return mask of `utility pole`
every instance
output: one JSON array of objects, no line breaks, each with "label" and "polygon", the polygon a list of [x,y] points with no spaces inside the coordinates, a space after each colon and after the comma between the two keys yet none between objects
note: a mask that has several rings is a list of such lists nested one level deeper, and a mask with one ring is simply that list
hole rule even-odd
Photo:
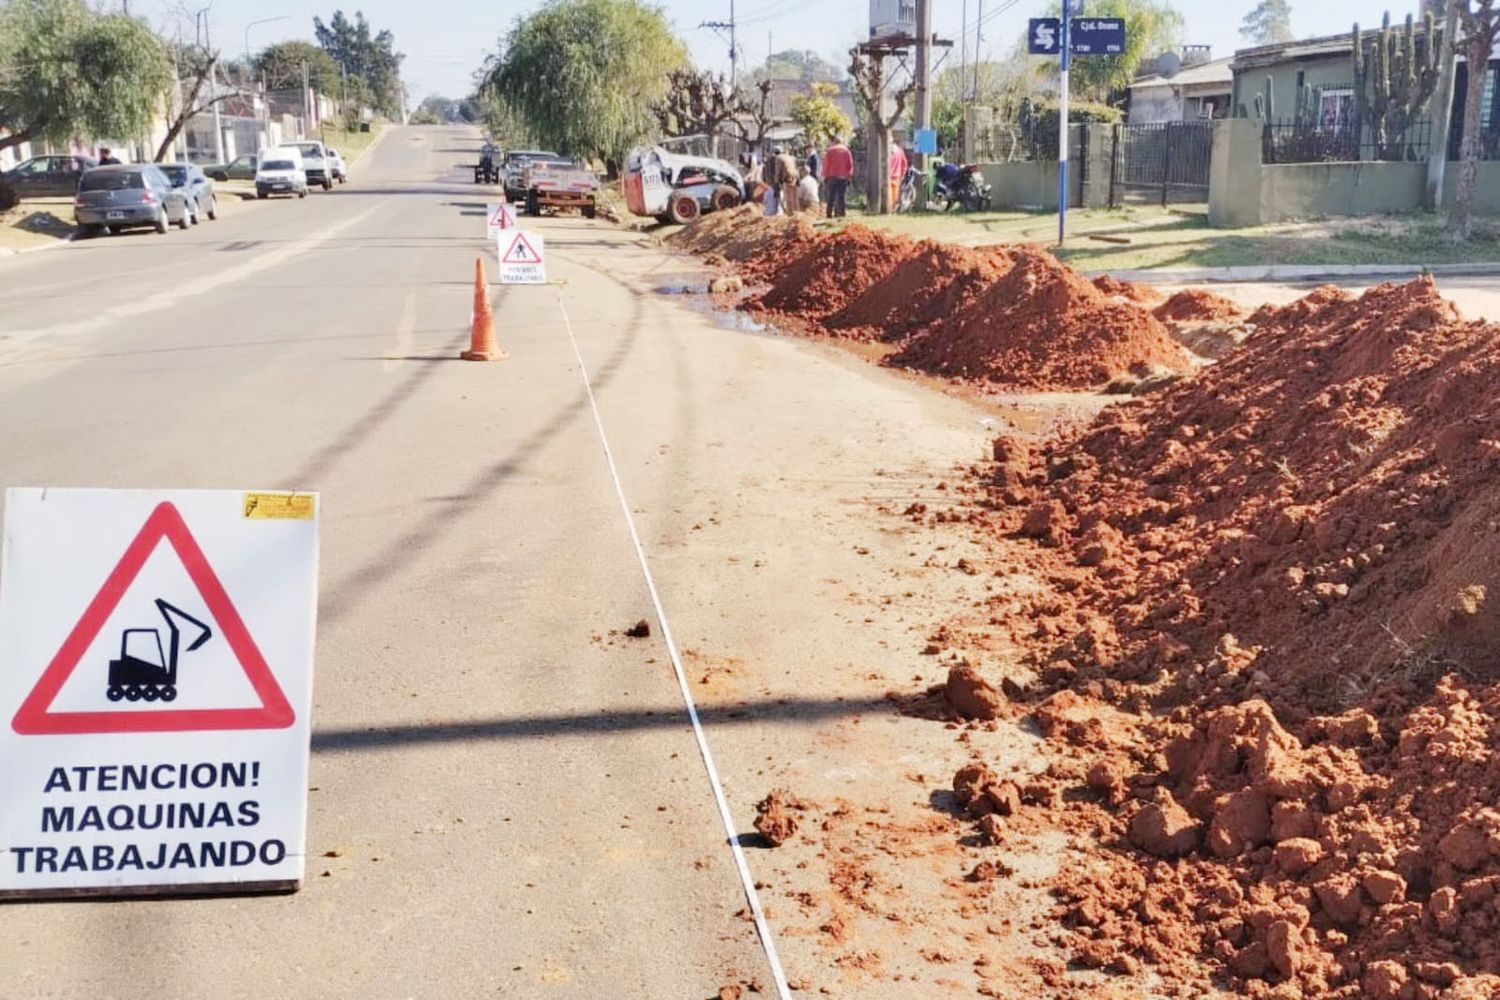
[{"label": "utility pole", "polygon": [[[217,92],[218,88],[216,67],[211,67],[209,81],[214,125],[216,162],[225,164],[226,160],[220,105]],[[209,6],[198,10],[195,17],[195,36],[201,25],[202,48],[205,55],[212,53],[208,15],[212,5]]]},{"label": "utility pole", "polygon": [[1070,130],[1069,125],[1071,42],[1071,23],[1073,8],[1073,0],[1062,0],[1062,14],[1060,30],[1060,67],[1059,148],[1059,225],[1058,246],[1062,246],[1065,241],[1069,186],[1068,179],[1068,165]]},{"label": "utility pole", "polygon": [[[931,54],[932,38],[931,11],[933,0],[916,0],[917,35],[916,44],[916,106],[914,116],[914,124],[919,146],[923,132],[930,129],[932,108],[931,79]],[[917,164],[925,182],[919,184],[917,194],[917,209],[925,209],[927,185],[925,181],[930,163],[929,155],[919,149],[917,153]]]},{"label": "utility pole", "polygon": [[728,21],[701,22],[699,27],[728,32],[729,50],[731,70],[731,86],[737,85],[737,24],[735,10],[735,0],[730,0],[730,12]]},{"label": "utility pole", "polygon": [[980,49],[982,40],[982,27],[984,19],[984,0],[978,0],[978,8],[975,26],[974,61],[973,87],[971,96],[971,100],[977,104],[979,93],[979,79],[981,59]]},{"label": "utility pole", "polygon": [[[1445,176],[1451,132],[1453,99],[1456,75],[1459,4],[1465,0],[1447,0],[1443,31],[1444,52],[1440,54],[1441,62],[1440,78],[1435,95],[1436,114],[1427,168],[1426,206],[1435,213],[1441,212],[1445,193]],[[1433,40],[1428,39],[1426,44],[1431,45]]]},{"label": "utility pole", "polygon": [[309,82],[309,71],[307,63],[302,61],[302,71],[304,106],[305,115],[302,138],[309,137],[313,114],[313,105]]}]

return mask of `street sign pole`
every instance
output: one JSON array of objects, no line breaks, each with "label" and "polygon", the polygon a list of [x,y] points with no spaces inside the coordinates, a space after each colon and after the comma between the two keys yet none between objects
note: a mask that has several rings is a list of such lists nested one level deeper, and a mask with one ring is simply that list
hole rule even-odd
[{"label": "street sign pole", "polygon": [[1065,242],[1069,184],[1069,84],[1071,53],[1072,0],[1062,0],[1062,15],[1060,27],[1060,67],[1059,150],[1059,225],[1058,246],[1062,246]]}]

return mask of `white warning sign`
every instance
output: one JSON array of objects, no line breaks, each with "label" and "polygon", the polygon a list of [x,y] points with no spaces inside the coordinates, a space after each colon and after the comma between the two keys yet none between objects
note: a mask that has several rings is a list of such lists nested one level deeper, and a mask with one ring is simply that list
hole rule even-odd
[{"label": "white warning sign", "polygon": [[498,240],[504,231],[513,230],[517,227],[515,207],[507,202],[499,202],[486,205],[487,239]]},{"label": "white warning sign", "polygon": [[526,283],[531,284],[546,284],[545,252],[543,236],[538,231],[510,230],[503,234],[497,243],[500,253],[500,281],[504,284]]},{"label": "white warning sign", "polygon": [[9,489],[6,498],[3,574],[0,578],[0,774],[0,897],[295,888],[303,878],[317,559],[317,496],[269,492]]}]

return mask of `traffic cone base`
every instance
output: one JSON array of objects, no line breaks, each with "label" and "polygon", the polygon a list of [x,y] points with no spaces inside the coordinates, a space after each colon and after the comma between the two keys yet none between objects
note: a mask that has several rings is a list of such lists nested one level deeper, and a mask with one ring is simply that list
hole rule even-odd
[{"label": "traffic cone base", "polygon": [[460,352],[460,358],[469,361],[491,361],[502,360],[510,356],[498,346],[492,309],[489,300],[486,275],[482,258],[476,258],[475,276],[470,349]]}]

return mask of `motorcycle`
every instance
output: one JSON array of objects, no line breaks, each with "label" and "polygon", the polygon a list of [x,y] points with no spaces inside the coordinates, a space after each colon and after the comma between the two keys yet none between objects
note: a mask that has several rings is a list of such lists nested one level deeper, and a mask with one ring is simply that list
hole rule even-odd
[{"label": "motorcycle", "polygon": [[992,206],[992,186],[986,181],[978,164],[961,165],[945,164],[938,169],[930,204],[935,210],[946,211],[956,205],[966,212],[978,212],[989,211]]}]

